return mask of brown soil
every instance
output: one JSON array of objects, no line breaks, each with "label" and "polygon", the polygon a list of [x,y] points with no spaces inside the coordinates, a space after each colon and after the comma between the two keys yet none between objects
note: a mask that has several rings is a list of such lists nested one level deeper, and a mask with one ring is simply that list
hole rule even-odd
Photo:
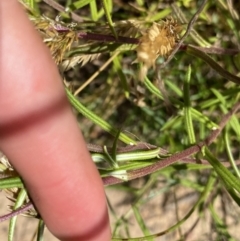
[{"label": "brown soil", "polygon": [[[198,197],[196,194],[191,194],[191,190],[181,188],[177,190],[175,188],[172,193],[167,197],[163,194],[149,193],[143,198],[143,202],[148,202],[140,207],[141,215],[145,222],[151,233],[157,233],[168,228],[177,222],[177,215],[179,219],[183,218],[194,204]],[[129,193],[111,188],[106,189],[107,196],[115,213],[114,216],[109,209],[111,224],[113,228],[117,220],[128,213],[129,211],[128,226],[131,237],[140,237],[144,236],[135,219],[131,208],[134,203],[134,201]],[[212,224],[210,212],[204,212],[202,218],[192,232],[189,233],[186,240],[193,241],[219,240],[223,241],[228,240],[217,238],[214,231],[215,227]],[[32,241],[38,223],[37,219],[27,217],[19,216],[14,241]],[[197,220],[199,214],[195,210],[195,213],[180,227],[182,228],[171,233],[155,239],[157,241],[174,241],[180,240],[180,234],[183,234],[191,228]],[[237,215],[239,218],[239,208],[232,204],[230,205],[233,210],[228,210],[229,215],[228,222],[232,228],[229,229],[231,234],[236,240],[240,240],[239,229],[239,222],[236,223]],[[4,192],[0,192],[0,215],[8,213],[10,201],[6,199]],[[6,221],[0,224],[0,241],[7,241],[8,223],[10,222]],[[54,238],[48,230],[45,230],[45,241],[57,241],[58,239]],[[178,215],[176,212],[176,206],[174,202],[174,191],[178,202]],[[121,228],[118,233],[126,237],[126,232],[124,228]],[[155,193],[158,189],[154,189]],[[218,202],[220,208],[220,200]]]}]

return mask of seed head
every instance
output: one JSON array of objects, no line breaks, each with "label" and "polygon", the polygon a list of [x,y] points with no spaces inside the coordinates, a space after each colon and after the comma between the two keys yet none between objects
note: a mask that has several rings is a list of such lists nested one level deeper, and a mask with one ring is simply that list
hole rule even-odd
[{"label": "seed head", "polygon": [[148,69],[151,67],[155,68],[155,63],[156,59],[160,56],[168,56],[174,48],[176,43],[179,39],[179,35],[181,28],[175,19],[171,18],[159,23],[154,22],[151,27],[145,31],[140,39],[140,43],[136,49],[137,53],[137,60],[143,63],[143,67],[142,72],[140,78],[143,79],[146,74]]}]

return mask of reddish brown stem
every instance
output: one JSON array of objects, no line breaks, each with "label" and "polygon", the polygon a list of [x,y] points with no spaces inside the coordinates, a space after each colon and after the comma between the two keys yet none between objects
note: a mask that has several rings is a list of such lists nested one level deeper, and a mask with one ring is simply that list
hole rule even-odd
[{"label": "reddish brown stem", "polygon": [[32,208],[33,208],[33,204],[30,202],[27,203],[27,204],[22,207],[19,208],[15,210],[8,214],[4,215],[0,217],[0,222],[2,222],[9,219],[22,213]]},{"label": "reddish brown stem", "polygon": [[137,38],[132,38],[128,37],[118,36],[118,39],[117,39],[112,35],[108,35],[92,33],[83,32],[79,32],[78,37],[82,39],[96,41],[107,42],[111,42],[125,44],[139,44],[139,39]]},{"label": "reddish brown stem", "polygon": [[[140,42],[139,38],[135,38],[122,36],[118,36],[117,40],[113,35],[109,35],[96,33],[82,32],[78,32],[78,38],[83,39],[87,41],[109,42],[112,42],[122,44],[139,44]],[[236,49],[228,49],[212,47],[200,47],[193,45],[189,45],[205,53],[221,55],[235,55],[239,53],[240,53],[240,50]],[[70,31],[72,31],[67,27],[63,26],[60,24],[55,24],[54,29],[60,33],[66,33]],[[186,51],[188,44],[181,44],[178,48],[180,50]]]}]

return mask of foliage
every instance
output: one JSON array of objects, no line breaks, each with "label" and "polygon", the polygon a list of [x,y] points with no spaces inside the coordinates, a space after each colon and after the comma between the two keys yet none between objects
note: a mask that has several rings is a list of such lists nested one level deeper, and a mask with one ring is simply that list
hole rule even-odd
[{"label": "foliage", "polygon": [[[197,240],[238,240],[236,234],[231,231],[230,220],[239,226],[239,220],[229,211],[232,207],[239,214],[240,173],[238,169],[240,153],[239,149],[240,135],[239,111],[240,106],[239,83],[240,60],[239,45],[240,39],[238,6],[231,5],[231,1],[175,1],[144,1],[138,0],[129,2],[108,0],[97,1],[77,0],[69,0],[64,7],[52,0],[37,1],[33,0],[25,0],[24,4],[32,20],[50,49],[63,77],[68,97],[75,110],[87,141],[98,145],[88,145],[105,185],[121,184],[112,187],[126,192],[134,201],[130,210],[113,224],[113,240],[154,240],[165,235],[168,240],[188,240],[189,236],[194,233],[200,223],[210,214],[209,229]],[[169,202],[175,204],[175,220],[163,232],[160,226],[157,231],[148,224],[147,216],[143,216],[142,211],[150,208],[150,201],[161,196],[166,200],[162,213]],[[15,202],[14,210],[29,201],[20,179],[8,163],[2,159],[1,170],[5,176],[0,181],[0,188],[9,190]],[[9,232],[9,240],[13,240],[13,235],[16,219],[12,216],[33,206],[29,203],[25,207],[0,220],[12,217]],[[131,229],[131,216],[134,216],[143,233],[136,238],[132,238]],[[188,203],[189,209],[181,212],[181,199]],[[38,240],[42,240],[43,224],[40,219]],[[194,197],[193,201],[187,200],[188,192]],[[190,227],[183,227],[186,221],[191,221]],[[30,216],[36,216],[36,212],[28,211]],[[141,177],[140,181],[129,181]],[[121,148],[121,142],[128,145]],[[117,212],[114,207],[113,214]]]}]

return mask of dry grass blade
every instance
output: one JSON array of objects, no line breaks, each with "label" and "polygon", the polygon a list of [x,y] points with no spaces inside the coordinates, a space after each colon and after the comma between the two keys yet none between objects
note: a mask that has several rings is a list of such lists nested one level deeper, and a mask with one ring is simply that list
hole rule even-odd
[{"label": "dry grass blade", "polygon": [[74,93],[75,96],[80,93],[83,89],[93,81],[96,77],[98,75],[108,66],[119,53],[118,51],[114,53],[108,60],[108,61],[101,66],[98,71],[95,72],[84,84],[77,89]]}]

